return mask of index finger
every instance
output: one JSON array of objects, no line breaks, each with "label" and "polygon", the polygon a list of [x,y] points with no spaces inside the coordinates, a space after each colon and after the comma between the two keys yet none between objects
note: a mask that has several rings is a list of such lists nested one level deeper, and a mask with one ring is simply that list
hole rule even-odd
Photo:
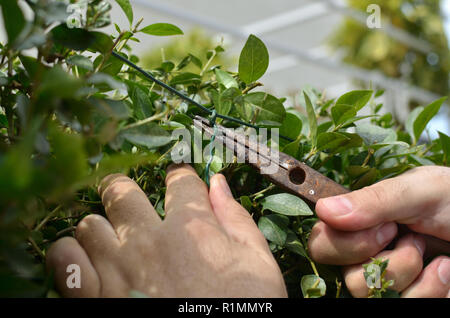
[{"label": "index finger", "polygon": [[205,218],[216,221],[213,212],[210,202],[208,192],[206,185],[199,177],[194,169],[189,164],[173,164],[167,169],[166,186],[167,186],[165,202],[165,211],[168,218],[178,215],[190,218],[195,217]]},{"label": "index finger", "polygon": [[136,229],[141,227],[148,229],[156,226],[161,223],[161,219],[151,204],[147,197],[138,184],[123,174],[113,174],[104,178],[101,182],[98,190],[102,200],[108,219],[111,223],[116,231],[120,239]]}]

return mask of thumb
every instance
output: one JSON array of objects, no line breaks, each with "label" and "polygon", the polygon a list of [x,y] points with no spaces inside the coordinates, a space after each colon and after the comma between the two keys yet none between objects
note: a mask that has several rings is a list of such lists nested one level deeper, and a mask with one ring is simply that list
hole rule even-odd
[{"label": "thumb", "polygon": [[238,242],[269,251],[267,242],[262,234],[259,230],[250,214],[233,198],[231,191],[224,176],[220,174],[216,174],[211,178],[209,195],[212,207],[215,215],[219,223],[224,229],[228,235]]},{"label": "thumb", "polygon": [[319,200],[316,206],[317,216],[330,226],[336,229],[346,231],[356,231],[366,229],[384,223],[394,221],[401,224],[406,224],[413,230],[425,234],[429,234],[446,240],[450,240],[450,201],[448,193],[450,182],[450,168],[432,166],[416,168],[398,177],[381,181],[375,184],[347,194]]}]

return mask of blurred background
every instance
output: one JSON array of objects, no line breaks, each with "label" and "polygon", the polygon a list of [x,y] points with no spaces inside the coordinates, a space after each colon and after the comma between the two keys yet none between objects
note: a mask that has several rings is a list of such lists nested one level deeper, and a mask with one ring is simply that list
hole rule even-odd
[{"label": "blurred background", "polygon": [[[449,95],[450,55],[449,51],[450,29],[450,0],[232,0],[222,1],[200,0],[130,0],[134,9],[135,21],[143,17],[142,26],[158,22],[167,22],[178,25],[186,35],[171,37],[137,36],[140,42],[128,42],[135,52],[141,59],[140,64],[149,67],[160,65],[162,54],[169,60],[179,61],[188,53],[203,52],[207,49],[212,49],[222,42],[227,51],[221,54],[219,62],[232,71],[237,70],[239,54],[249,34],[254,34],[261,38],[269,49],[270,59],[269,69],[260,81],[265,85],[262,90],[269,91],[279,97],[287,96],[290,103],[298,102],[297,96],[301,89],[308,85],[326,93],[327,97],[334,98],[352,89],[369,88],[386,90],[381,100],[385,105],[384,110],[392,113],[397,120],[404,122],[411,110],[418,105],[425,105],[440,97]],[[430,124],[430,136],[435,139],[437,129],[450,135],[450,109],[448,101],[439,114]],[[380,7],[381,28],[368,28],[367,21],[374,12],[367,9],[374,4]],[[113,6],[112,17],[123,29],[129,25],[124,13],[114,1],[110,1]],[[108,31],[115,33],[114,26],[110,26]]]},{"label": "blurred background", "polygon": [[[132,43],[134,50],[143,59],[142,63],[148,68],[161,62],[161,47],[165,46],[164,52],[166,59],[181,59],[188,52],[204,51],[205,47],[212,49],[222,41],[227,50],[221,62],[236,71],[239,54],[249,34],[254,34],[261,38],[269,49],[270,62],[268,71],[260,81],[265,84],[263,89],[279,96],[289,96],[292,103],[296,102],[296,96],[302,88],[308,85],[325,92],[328,97],[336,97],[352,89],[363,88],[384,89],[385,93],[383,97],[386,111],[392,112],[397,120],[404,122],[413,107],[427,104],[441,96],[449,95],[450,55],[449,51],[450,29],[450,0],[301,0],[232,0],[222,1],[200,0],[131,0],[136,18],[143,17],[144,23],[167,22],[177,24],[186,35],[173,38],[163,38],[144,36],[139,37],[140,43]],[[436,137],[438,130],[450,134],[450,112],[448,104],[442,108],[441,114],[429,125],[431,137]],[[381,15],[381,28],[368,28],[367,21],[375,11],[369,10],[371,4],[378,4]],[[124,27],[128,23],[125,16],[115,2],[112,13],[113,21],[119,21]]]}]

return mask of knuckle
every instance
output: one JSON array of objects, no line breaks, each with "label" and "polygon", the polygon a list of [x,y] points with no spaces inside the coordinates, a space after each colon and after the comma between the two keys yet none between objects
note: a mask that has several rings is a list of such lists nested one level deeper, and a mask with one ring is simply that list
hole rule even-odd
[{"label": "knuckle", "polygon": [[76,233],[75,231],[76,236],[78,239],[87,233],[95,230],[95,227],[101,222],[103,222],[103,217],[99,215],[95,214],[90,214],[82,219],[78,224],[76,227]]},{"label": "knuckle", "polygon": [[123,195],[131,192],[135,190],[140,190],[139,186],[135,182],[129,178],[124,175],[123,177],[115,179],[114,182],[110,183],[104,190],[102,194],[102,201],[105,206],[106,207],[113,202],[120,201],[123,197]]},{"label": "knuckle", "polygon": [[125,175],[120,173],[115,173],[117,174],[111,174],[104,177],[100,182],[98,189],[98,191],[100,195],[101,196],[103,192],[107,189],[109,185],[116,181],[117,179],[122,178],[129,178]]},{"label": "knuckle", "polygon": [[197,174],[193,167],[187,164],[181,163],[183,164],[171,164],[167,169],[167,173],[165,181],[167,185],[170,182],[176,181],[185,176],[194,176],[198,178],[200,181],[200,179]]},{"label": "knuckle", "polygon": [[320,243],[321,233],[323,233],[325,225],[326,224],[320,221],[314,225],[312,229],[307,243],[308,247],[308,250],[309,254],[314,261],[323,262],[326,260],[322,252],[323,244]]}]

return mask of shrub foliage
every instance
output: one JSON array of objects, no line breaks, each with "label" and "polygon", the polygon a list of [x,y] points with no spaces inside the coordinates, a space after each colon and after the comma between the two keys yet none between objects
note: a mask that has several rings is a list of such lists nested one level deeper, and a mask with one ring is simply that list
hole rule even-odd
[{"label": "shrub foliage", "polygon": [[[114,51],[138,64],[140,59],[132,53],[128,43],[136,41],[135,34],[144,33],[150,36],[166,36],[183,34],[179,27],[164,23],[145,25],[142,20],[136,20],[128,0],[117,0],[131,24],[124,29],[116,25],[114,34],[106,34],[100,30],[111,23],[109,16],[110,2],[99,0],[89,1],[86,16],[75,29],[67,26],[68,12],[65,1],[29,0],[22,2],[33,12],[31,20],[25,19],[22,6],[15,0],[0,0],[8,41],[0,46],[0,296],[54,296],[52,276],[44,271],[45,254],[50,244],[61,237],[71,235],[78,222],[85,216],[92,213],[105,214],[95,187],[106,173],[121,171],[127,173],[141,186],[160,215],[164,217],[165,170],[170,161],[170,151],[178,141],[171,137],[171,130],[184,127],[192,129],[192,115],[204,113],[146,79],[139,73],[110,54]],[[394,122],[390,114],[380,114],[382,107],[376,100],[383,92],[366,90],[352,91],[334,100],[311,88],[305,88],[297,96],[298,107],[288,106],[286,100],[255,89],[262,84],[256,81],[266,72],[269,61],[268,52],[263,42],[252,34],[243,48],[236,74],[210,62],[225,50],[219,45],[197,56],[188,53],[179,64],[167,59],[151,71],[156,77],[223,115],[229,115],[254,124],[280,128],[280,132],[295,141],[280,140],[281,150],[313,167],[328,177],[352,189],[362,188],[379,180],[392,177],[418,165],[449,165],[450,138],[441,132],[438,139],[425,142],[421,140],[428,122],[439,111],[444,98],[413,111],[404,127]],[[226,164],[215,157],[210,171],[223,173],[229,181],[235,197],[252,215],[266,237],[284,275],[291,297],[311,297],[347,295],[337,267],[315,264],[308,255],[307,246],[308,235],[316,219],[313,211],[297,197],[284,193],[245,164],[233,163]],[[204,178],[205,163],[194,166]],[[233,123],[222,121],[223,126],[236,127]],[[191,72],[184,71],[189,64]],[[359,115],[364,108],[366,116]]]}]

